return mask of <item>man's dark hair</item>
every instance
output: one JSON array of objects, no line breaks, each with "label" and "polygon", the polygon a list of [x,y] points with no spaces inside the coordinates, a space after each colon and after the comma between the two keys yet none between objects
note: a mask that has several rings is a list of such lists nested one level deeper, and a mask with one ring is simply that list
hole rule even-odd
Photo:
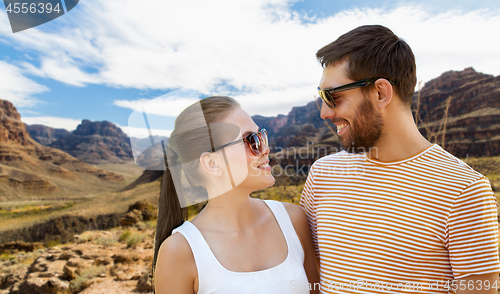
[{"label": "man's dark hair", "polygon": [[411,105],[411,103],[416,83],[416,67],[414,54],[408,44],[397,36],[389,29],[383,26],[377,25],[365,25],[352,30],[341,36],[335,41],[318,50],[316,55],[323,67],[327,67],[348,59],[347,74],[348,78],[355,81],[368,78],[378,77],[382,77],[397,83],[394,87],[396,93],[406,105]]}]

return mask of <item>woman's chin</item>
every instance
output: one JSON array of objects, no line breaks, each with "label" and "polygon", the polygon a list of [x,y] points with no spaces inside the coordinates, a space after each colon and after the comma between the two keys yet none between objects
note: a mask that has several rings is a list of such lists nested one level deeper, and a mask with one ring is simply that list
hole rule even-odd
[{"label": "woman's chin", "polygon": [[273,175],[271,174],[267,174],[269,175],[262,175],[258,177],[252,179],[252,183],[248,183],[248,181],[246,186],[250,188],[252,191],[256,191],[264,189],[273,186],[275,183],[275,179]]},{"label": "woman's chin", "polygon": [[271,174],[268,175],[262,177],[262,181],[263,187],[259,189],[262,189],[267,188],[273,186],[275,183],[275,179],[273,175]]}]

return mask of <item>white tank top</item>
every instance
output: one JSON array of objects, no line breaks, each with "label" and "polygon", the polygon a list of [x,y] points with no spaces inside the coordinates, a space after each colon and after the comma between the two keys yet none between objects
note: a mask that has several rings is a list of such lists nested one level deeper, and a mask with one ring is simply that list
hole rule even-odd
[{"label": "white tank top", "polygon": [[236,293],[241,294],[293,294],[309,294],[308,282],[304,267],[304,254],[302,246],[284,205],[280,202],[272,200],[264,200],[273,213],[276,218],[285,238],[288,250],[288,254],[285,260],[280,264],[274,267],[268,269],[252,272],[236,272],[228,270],[221,265],[214,255],[200,231],[191,222],[186,221],[179,227],[173,230],[172,234],[178,232],[182,234],[188,242],[192,250],[198,273],[199,289],[197,294],[232,294]]}]

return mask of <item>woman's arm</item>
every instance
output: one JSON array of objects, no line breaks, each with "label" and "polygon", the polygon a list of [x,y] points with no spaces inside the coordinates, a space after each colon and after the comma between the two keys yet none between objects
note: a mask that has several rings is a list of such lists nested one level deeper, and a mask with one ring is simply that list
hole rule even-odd
[{"label": "woman's arm", "polygon": [[186,240],[180,233],[175,233],[166,239],[162,244],[159,249],[155,271],[155,294],[192,294],[198,291],[198,285],[195,286],[197,271],[195,261],[188,242]]},{"label": "woman's arm", "polygon": [[305,270],[310,284],[312,289],[310,293],[313,294],[319,293],[319,287],[320,279],[315,251],[311,233],[310,232],[309,226],[306,215],[303,209],[299,206],[293,204],[287,203],[283,203],[292,221],[293,225],[302,245],[305,254],[304,265]]}]

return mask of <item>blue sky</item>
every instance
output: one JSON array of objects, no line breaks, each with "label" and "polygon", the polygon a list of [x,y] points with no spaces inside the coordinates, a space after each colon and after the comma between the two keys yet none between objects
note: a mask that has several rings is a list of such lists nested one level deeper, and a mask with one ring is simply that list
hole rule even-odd
[{"label": "blue sky", "polygon": [[[0,99],[12,101],[20,112],[23,121],[29,124],[39,123],[54,127],[73,130],[82,119],[110,121],[122,127],[132,136],[141,136],[145,133],[137,128],[128,128],[128,119],[133,110],[150,100],[179,89],[195,89],[200,97],[212,95],[229,95],[235,97],[247,112],[269,116],[288,113],[293,106],[305,105],[315,97],[321,69],[314,57],[316,51],[351,29],[364,24],[384,24],[410,44],[417,58],[418,79],[424,83],[448,70],[460,70],[470,66],[481,72],[500,75],[500,44],[496,30],[500,25],[500,1],[356,1],[297,1],[275,0],[235,1],[224,0],[208,1],[152,1],[146,6],[131,0],[83,0],[71,11],[58,19],[23,32],[12,34],[5,10],[0,10]],[[168,134],[173,127],[175,112],[199,97],[194,96],[180,101],[172,95],[156,106],[156,115],[163,116],[164,124],[159,124],[155,132],[160,135]]]},{"label": "blue sky", "polygon": [[500,9],[500,2],[493,0],[476,1],[470,0],[443,0],[439,1],[431,0],[407,1],[379,0],[364,0],[338,1],[315,0],[311,1],[297,1],[290,6],[299,13],[309,15],[316,15],[321,18],[327,17],[338,13],[339,11],[358,8],[376,8],[389,9],[400,6],[409,6],[407,5],[424,7],[429,12],[435,14],[453,9],[465,11],[472,11],[480,9],[487,9],[496,10]]}]

